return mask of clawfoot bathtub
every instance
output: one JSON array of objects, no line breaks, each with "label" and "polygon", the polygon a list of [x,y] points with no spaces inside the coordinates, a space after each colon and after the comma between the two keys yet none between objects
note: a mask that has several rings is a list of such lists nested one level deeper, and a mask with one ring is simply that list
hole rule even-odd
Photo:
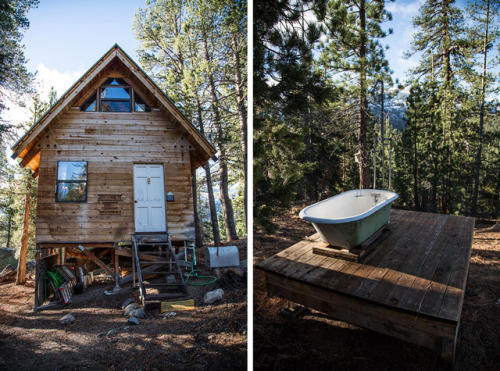
[{"label": "clawfoot bathtub", "polygon": [[345,192],[304,208],[299,214],[300,218],[311,222],[323,240],[331,245],[347,249],[351,249],[357,247],[390,221],[390,213],[392,202],[399,197],[396,193],[389,191],[369,189],[359,189]]}]

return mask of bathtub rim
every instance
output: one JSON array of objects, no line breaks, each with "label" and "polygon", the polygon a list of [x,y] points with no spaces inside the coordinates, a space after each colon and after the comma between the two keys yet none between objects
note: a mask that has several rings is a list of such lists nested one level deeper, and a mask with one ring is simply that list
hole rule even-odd
[{"label": "bathtub rim", "polygon": [[[399,197],[397,193],[390,191],[386,190],[370,189],[366,189],[356,190],[358,189],[344,192],[328,198],[308,206],[301,210],[299,214],[299,217],[304,220],[317,224],[339,224],[352,222],[357,221],[369,216],[388,204],[390,204]],[[346,218],[337,219],[327,218],[323,218],[306,215],[307,210],[311,208],[320,204],[328,202],[335,198],[352,193],[357,193],[360,191],[367,193],[385,193],[391,195],[386,201],[375,206],[371,208],[360,214],[354,215],[350,217]]]}]

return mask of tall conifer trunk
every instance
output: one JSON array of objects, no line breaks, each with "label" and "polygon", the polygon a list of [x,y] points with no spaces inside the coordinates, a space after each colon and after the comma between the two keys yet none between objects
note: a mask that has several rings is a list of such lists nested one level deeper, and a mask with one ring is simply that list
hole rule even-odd
[{"label": "tall conifer trunk", "polygon": [[490,9],[490,1],[488,0],[486,5],[487,7],[485,21],[485,28],[482,51],[483,55],[481,82],[481,97],[479,119],[479,140],[475,162],[475,170],[474,185],[473,196],[472,215],[477,216],[477,203],[479,186],[481,165],[481,159],[483,136],[483,132],[484,120],[486,83],[487,61],[488,40]]},{"label": "tall conifer trunk", "polygon": [[358,145],[358,147],[360,152],[359,173],[360,180],[359,185],[360,190],[370,188],[370,181],[369,164],[367,142],[367,113],[368,109],[366,81],[366,48],[367,46],[365,0],[360,0],[359,5],[359,12],[361,33],[360,38],[360,52],[359,91],[359,95],[358,99],[359,107]]},{"label": "tall conifer trunk", "polygon": [[[227,160],[223,142],[224,140],[221,120],[220,116],[215,84],[212,74],[208,72],[208,82],[214,116],[214,122],[217,132],[219,152],[219,180],[220,198],[224,214],[225,226],[228,239],[233,240],[238,239],[235,226],[234,217],[234,213],[231,200],[229,196]],[[203,44],[205,61],[210,64],[210,58],[208,50],[206,33],[202,32]]]},{"label": "tall conifer trunk", "polygon": [[[214,244],[217,246],[220,242],[220,234],[219,230],[218,223],[217,213],[215,205],[215,199],[213,191],[212,179],[211,174],[209,161],[208,160],[204,168],[206,176],[207,190],[209,202],[210,216],[211,220],[212,230],[214,240]],[[201,134],[204,135],[205,133],[203,124],[202,111],[201,103],[198,97],[196,97],[197,110],[198,114],[199,128]]]},{"label": "tall conifer trunk", "polygon": [[198,194],[197,183],[196,170],[193,170],[191,180],[192,178],[193,202],[194,219],[195,229],[195,242],[196,246],[202,246],[204,242],[203,237],[203,230],[198,211]]},{"label": "tall conifer trunk", "polygon": [[418,132],[417,129],[417,120],[415,120],[414,133],[414,140],[413,167],[414,189],[414,198],[415,208],[420,211],[420,205],[418,191],[418,160],[417,139]]},{"label": "tall conifer trunk", "polygon": [[12,221],[12,216],[9,212],[8,217],[8,225],[7,236],[6,247],[10,248],[11,239]]},{"label": "tall conifer trunk", "polygon": [[21,247],[18,264],[17,270],[17,274],[16,285],[24,285],[26,282],[26,257],[28,245],[29,231],[29,216],[31,200],[31,181],[28,176],[28,181],[26,193],[25,208],[24,220],[23,231],[21,241]]},{"label": "tall conifer trunk", "polygon": [[245,222],[245,226],[247,226],[247,198],[248,190],[247,167],[247,113],[245,105],[245,97],[243,89],[243,83],[241,75],[241,66],[237,43],[236,35],[233,31],[231,35],[232,43],[232,49],[235,66],[235,74],[237,98],[237,103],[242,149],[244,178],[244,202]]}]

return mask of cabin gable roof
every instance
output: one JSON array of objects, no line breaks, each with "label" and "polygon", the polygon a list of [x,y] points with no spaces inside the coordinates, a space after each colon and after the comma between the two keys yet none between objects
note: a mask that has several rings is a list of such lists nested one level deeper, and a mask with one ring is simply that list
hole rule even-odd
[{"label": "cabin gable roof", "polygon": [[22,158],[21,165],[24,167],[28,166],[36,173],[32,174],[37,177],[40,157],[40,153],[36,145],[43,137],[44,132],[75,105],[81,105],[94,90],[108,78],[120,71],[134,87],[138,87],[142,94],[146,94],[144,98],[153,103],[168,117],[178,124],[180,129],[194,146],[197,151],[191,151],[193,164],[193,169],[205,164],[210,158],[215,158],[216,150],[188,119],[182,113],[168,97],[146,74],[116,43],[109,51],[86,72],[43,116],[40,120],[33,125],[18,141],[12,148],[12,159]]}]

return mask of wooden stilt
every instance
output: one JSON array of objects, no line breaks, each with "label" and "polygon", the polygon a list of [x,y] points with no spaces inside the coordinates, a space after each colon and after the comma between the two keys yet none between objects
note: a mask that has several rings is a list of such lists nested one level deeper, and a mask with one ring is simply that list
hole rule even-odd
[{"label": "wooden stilt", "polygon": [[115,242],[114,247],[112,253],[112,260],[114,264],[114,271],[115,283],[115,287],[118,288],[120,287],[120,281],[119,262],[119,257],[116,253],[116,244]]}]

